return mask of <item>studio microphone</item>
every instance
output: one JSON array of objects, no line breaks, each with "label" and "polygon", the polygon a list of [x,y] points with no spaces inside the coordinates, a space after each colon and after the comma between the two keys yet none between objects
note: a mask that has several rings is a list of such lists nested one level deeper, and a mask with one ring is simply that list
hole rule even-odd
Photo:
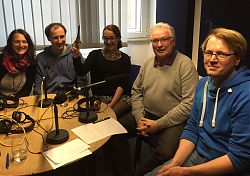
[{"label": "studio microphone", "polygon": [[46,142],[50,144],[60,144],[65,142],[69,139],[69,135],[68,131],[67,131],[63,129],[59,129],[58,115],[58,111],[57,104],[61,104],[67,101],[67,95],[63,93],[60,93],[55,96],[53,101],[54,107],[54,111],[55,125],[56,129],[52,131],[50,131],[47,135]]},{"label": "studio microphone", "polygon": [[113,76],[105,78],[105,82],[109,83],[113,83],[118,81],[123,80],[128,78],[129,74],[125,73],[121,73],[123,74],[120,74]]},{"label": "studio microphone", "polygon": [[51,105],[53,100],[48,98],[47,95],[47,84],[48,70],[51,68],[47,65],[46,65],[44,70],[44,74],[42,78],[43,85],[42,90],[43,88],[45,98],[41,100],[40,99],[37,105],[37,107],[47,108],[48,107]]},{"label": "studio microphone", "polygon": [[124,79],[128,78],[129,74],[123,73],[124,74],[120,74],[113,76],[111,76],[106,78],[102,81],[97,82],[95,83],[89,84],[85,86],[75,88],[75,90],[80,90],[78,91],[88,88],[92,88],[92,87],[100,85],[106,83],[114,83]]},{"label": "studio microphone", "polygon": [[65,102],[66,100],[67,102],[67,95],[63,93],[58,93],[60,94],[56,94],[55,98],[54,96],[53,104],[61,104]]},{"label": "studio microphone", "polygon": [[93,87],[96,86],[106,83],[113,83],[119,81],[128,77],[128,74],[120,74],[118,75],[117,75],[105,78],[103,81],[98,82],[94,83],[81,87],[76,88],[76,90],[81,91],[83,90],[84,95],[86,99],[86,110],[85,112],[81,112],[80,111],[78,120],[83,123],[88,123],[93,122],[97,120],[97,113],[94,111],[90,111],[89,108],[89,99],[88,90]]}]

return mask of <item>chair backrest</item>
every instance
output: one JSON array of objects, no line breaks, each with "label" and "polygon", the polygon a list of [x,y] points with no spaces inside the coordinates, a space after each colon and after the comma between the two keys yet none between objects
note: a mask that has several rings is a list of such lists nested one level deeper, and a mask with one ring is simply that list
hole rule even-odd
[{"label": "chair backrest", "polygon": [[134,82],[138,74],[140,69],[140,65],[138,65],[132,64],[131,67],[130,75],[129,76],[129,80],[128,84],[129,90],[131,90]]}]

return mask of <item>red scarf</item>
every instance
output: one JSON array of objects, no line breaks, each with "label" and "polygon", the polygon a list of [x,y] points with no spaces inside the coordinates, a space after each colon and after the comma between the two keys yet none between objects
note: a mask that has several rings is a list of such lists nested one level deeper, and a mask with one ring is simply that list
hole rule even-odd
[{"label": "red scarf", "polygon": [[5,67],[8,72],[13,73],[19,73],[20,71],[24,71],[30,64],[32,60],[33,59],[26,57],[28,56],[24,56],[24,58],[19,58],[16,62],[12,57],[11,59],[7,53],[3,53],[3,58],[2,65]]}]

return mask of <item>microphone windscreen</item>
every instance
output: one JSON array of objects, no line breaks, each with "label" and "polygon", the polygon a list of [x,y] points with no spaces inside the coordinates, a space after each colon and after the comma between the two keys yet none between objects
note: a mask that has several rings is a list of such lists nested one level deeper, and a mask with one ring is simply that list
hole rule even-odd
[{"label": "microphone windscreen", "polygon": [[66,100],[67,102],[67,95],[64,93],[59,93],[57,94],[56,94],[55,98],[54,96],[53,104],[61,104],[65,102]]},{"label": "microphone windscreen", "polygon": [[111,82],[115,82],[126,79],[126,77],[127,79],[129,75],[125,73],[124,73],[122,74],[121,74],[109,77],[106,78],[105,81],[110,83]]}]

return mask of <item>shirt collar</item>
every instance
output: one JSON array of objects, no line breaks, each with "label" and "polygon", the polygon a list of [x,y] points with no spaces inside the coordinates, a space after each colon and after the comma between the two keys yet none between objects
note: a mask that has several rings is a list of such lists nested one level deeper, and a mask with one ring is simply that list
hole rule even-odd
[{"label": "shirt collar", "polygon": [[166,65],[172,65],[174,61],[177,54],[177,52],[175,49],[172,54],[168,57],[161,63],[159,63],[159,61],[157,57],[154,58],[154,67],[161,66],[159,67]]}]

